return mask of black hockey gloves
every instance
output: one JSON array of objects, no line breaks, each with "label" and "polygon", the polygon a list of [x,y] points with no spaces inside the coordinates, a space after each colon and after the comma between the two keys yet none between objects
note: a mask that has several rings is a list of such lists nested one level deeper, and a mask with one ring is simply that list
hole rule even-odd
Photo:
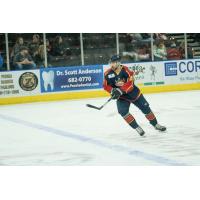
[{"label": "black hockey gloves", "polygon": [[124,93],[118,88],[113,88],[111,92],[111,95],[112,99],[119,99],[119,97]]}]

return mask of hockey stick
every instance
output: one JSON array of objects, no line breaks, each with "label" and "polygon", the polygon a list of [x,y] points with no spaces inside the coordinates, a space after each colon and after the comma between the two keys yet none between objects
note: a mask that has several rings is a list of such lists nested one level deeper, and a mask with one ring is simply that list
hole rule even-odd
[{"label": "hockey stick", "polygon": [[86,104],[87,107],[93,108],[99,110],[100,110],[108,103],[112,100],[112,97],[108,99],[102,106],[98,107],[90,104]]}]

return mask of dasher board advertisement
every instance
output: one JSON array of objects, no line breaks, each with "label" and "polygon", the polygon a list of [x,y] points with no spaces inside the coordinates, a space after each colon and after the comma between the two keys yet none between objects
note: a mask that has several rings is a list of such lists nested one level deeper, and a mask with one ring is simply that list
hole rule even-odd
[{"label": "dasher board advertisement", "polygon": [[40,94],[40,70],[30,70],[26,71],[14,71],[4,72],[0,72],[0,98],[10,97],[27,96],[37,95]]}]

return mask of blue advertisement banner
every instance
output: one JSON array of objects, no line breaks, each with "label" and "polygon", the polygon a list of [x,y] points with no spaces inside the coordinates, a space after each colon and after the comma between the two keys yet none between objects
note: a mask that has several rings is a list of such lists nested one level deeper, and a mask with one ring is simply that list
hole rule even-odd
[{"label": "blue advertisement banner", "polygon": [[103,82],[103,66],[101,65],[95,65],[91,66],[81,66],[69,67],[47,68],[43,68],[40,70],[41,86],[41,93],[48,92],[67,91],[80,90],[93,89],[97,89],[102,88]]}]

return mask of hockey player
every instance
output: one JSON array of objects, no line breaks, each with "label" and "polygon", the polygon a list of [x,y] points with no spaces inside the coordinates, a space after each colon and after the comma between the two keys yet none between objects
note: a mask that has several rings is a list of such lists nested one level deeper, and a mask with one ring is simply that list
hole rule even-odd
[{"label": "hockey player", "polygon": [[155,129],[161,131],[165,131],[166,127],[162,126],[158,123],[156,118],[154,114],[149,106],[149,104],[145,98],[144,97],[140,90],[134,83],[134,72],[130,70],[125,66],[120,63],[121,58],[119,55],[115,55],[111,57],[110,62],[110,68],[105,72],[104,77],[104,83],[103,85],[105,90],[111,94],[112,99],[116,99],[117,107],[119,113],[130,126],[138,132],[140,136],[143,136],[145,133],[143,129],[138,125],[133,115],[129,113],[129,108],[131,103],[132,103],[136,106],[143,112],[150,123]]}]

